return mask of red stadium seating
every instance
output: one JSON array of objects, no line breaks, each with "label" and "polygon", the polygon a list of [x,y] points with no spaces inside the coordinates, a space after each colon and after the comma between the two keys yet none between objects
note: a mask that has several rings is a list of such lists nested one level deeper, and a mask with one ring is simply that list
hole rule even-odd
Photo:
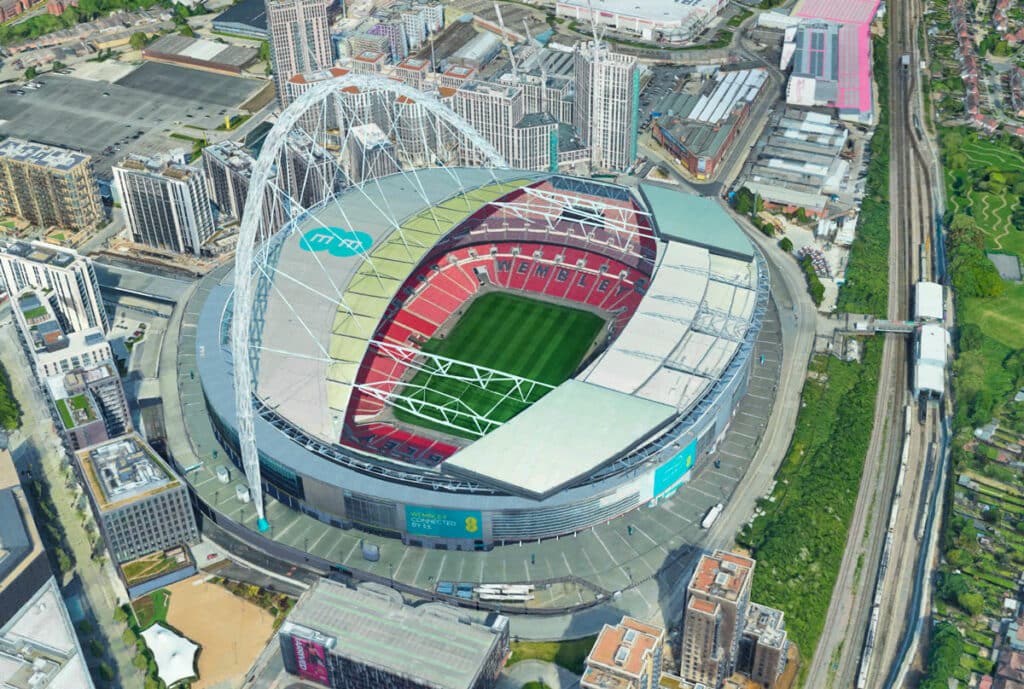
[{"label": "red stadium seating", "polygon": [[[376,339],[416,349],[434,334],[446,321],[481,289],[480,270],[487,274],[483,282],[502,288],[573,302],[606,312],[612,332],[621,332],[639,305],[657,253],[654,237],[646,220],[630,201],[573,193],[604,203],[605,225],[579,222],[564,214],[556,195],[548,200],[519,190],[503,198],[523,206],[515,213],[490,204],[472,215],[457,231],[444,239],[405,282],[376,333]],[[434,466],[460,449],[431,436],[429,431],[409,430],[373,419],[384,411],[385,404],[357,390],[353,393],[341,443],[418,465]],[[359,370],[358,383],[371,383],[386,391],[400,384],[407,366],[371,346]],[[640,228],[638,233],[616,233],[610,229],[625,222]],[[564,194],[546,181],[535,186],[557,194]]]}]

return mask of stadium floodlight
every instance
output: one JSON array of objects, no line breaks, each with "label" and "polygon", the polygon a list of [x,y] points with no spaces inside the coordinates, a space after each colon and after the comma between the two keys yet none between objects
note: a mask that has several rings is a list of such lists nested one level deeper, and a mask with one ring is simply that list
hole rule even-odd
[{"label": "stadium floodlight", "polygon": [[[252,173],[236,249],[231,324],[231,352],[240,454],[260,532],[270,528],[264,509],[259,459],[254,423],[259,351],[272,352],[300,359],[331,360],[322,342],[313,342],[313,353],[289,352],[262,342],[262,311],[270,294],[280,297],[298,325],[294,338],[315,338],[313,330],[305,325],[302,309],[284,299],[273,283],[278,279],[292,283],[311,297],[356,317],[343,295],[346,286],[337,283],[314,250],[308,270],[317,271],[322,279],[314,282],[309,276],[287,272],[275,263],[276,249],[299,222],[316,221],[317,210],[331,204],[354,230],[337,195],[350,192],[363,195],[366,205],[388,221],[403,242],[415,243],[401,232],[401,218],[379,186],[380,176],[403,174],[412,190],[426,200],[426,191],[417,174],[417,169],[469,162],[488,169],[508,167],[496,149],[459,116],[432,95],[379,75],[350,74],[312,84],[282,113],[266,138]],[[369,256],[364,246],[353,236],[339,237],[336,228],[322,227],[325,239],[345,243],[344,249],[362,260],[368,272],[381,282],[393,278]],[[459,176],[451,172],[452,189],[463,189]]]}]

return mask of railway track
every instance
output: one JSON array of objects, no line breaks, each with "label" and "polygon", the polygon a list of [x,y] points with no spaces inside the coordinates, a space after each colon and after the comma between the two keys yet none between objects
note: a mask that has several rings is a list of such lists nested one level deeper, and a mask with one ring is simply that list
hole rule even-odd
[{"label": "railway track", "polygon": [[[896,647],[899,643],[910,595],[898,582],[909,573],[919,546],[915,537],[917,518],[925,491],[927,445],[921,445],[935,419],[929,413],[925,426],[915,423],[911,433],[904,433],[906,408],[910,404],[912,344],[902,336],[888,335],[884,344],[875,419],[847,547],[823,633],[810,668],[807,686],[832,687],[881,687]],[[889,6],[890,231],[888,319],[909,320],[913,285],[921,279],[932,279],[931,240],[933,223],[932,180],[921,145],[924,132],[911,104],[916,103],[918,64],[915,27],[921,11],[920,0],[897,0]],[[902,55],[910,55],[909,67],[903,68]],[[903,485],[896,486],[902,469]],[[894,500],[903,500],[894,511]]]},{"label": "railway track", "polygon": [[[913,286],[917,281],[934,279],[932,244],[936,219],[931,172],[923,147],[924,128],[914,107],[918,102],[919,63],[916,26],[922,12],[921,0],[904,0],[892,7],[890,30],[890,82],[892,207],[889,318],[909,319]],[[887,522],[888,531],[874,571],[878,577],[872,609],[891,623],[870,625],[862,650],[856,687],[883,687],[905,632],[913,592],[906,583],[912,579],[924,535],[921,528],[934,477],[934,452],[940,419],[930,408],[919,425],[914,423],[907,434],[895,433],[896,415],[891,416],[885,475],[901,471],[904,484],[882,492],[891,498],[888,511],[877,517],[876,533],[882,533],[882,522]],[[912,342],[893,343],[892,374],[893,412],[901,399],[911,407],[909,370],[913,355]],[[908,65],[903,65],[903,56],[909,56]]]}]

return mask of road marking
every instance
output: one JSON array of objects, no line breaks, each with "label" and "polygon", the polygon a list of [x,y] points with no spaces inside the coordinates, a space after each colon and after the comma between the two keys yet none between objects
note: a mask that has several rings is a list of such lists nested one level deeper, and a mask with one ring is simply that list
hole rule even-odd
[{"label": "road marking", "polygon": [[437,575],[435,575],[435,581],[440,580],[444,565],[447,557],[447,553],[444,553],[438,569]]},{"label": "road marking", "polygon": [[403,554],[393,572],[393,578],[397,578],[397,576],[410,550],[409,546],[403,549]]},{"label": "road marking", "polygon": [[599,543],[609,556],[610,561],[614,562],[615,558],[599,536],[595,528],[592,532]]},{"label": "road marking", "polygon": [[425,554],[421,559],[413,578],[414,582],[419,580],[419,577],[423,566],[426,560]]},{"label": "road marking", "polygon": [[638,526],[634,524],[634,529],[642,535],[649,540],[659,548],[666,554],[669,552],[664,546],[649,535],[642,529]]},{"label": "road marking", "polygon": [[663,503],[662,507],[682,521],[686,523],[687,525],[691,525],[695,523],[695,520],[692,520],[680,514],[671,508],[671,506],[667,503]]},{"label": "road marking", "polygon": [[359,545],[359,540],[354,540],[352,547],[347,554],[343,559],[342,562],[348,562],[354,552]]}]

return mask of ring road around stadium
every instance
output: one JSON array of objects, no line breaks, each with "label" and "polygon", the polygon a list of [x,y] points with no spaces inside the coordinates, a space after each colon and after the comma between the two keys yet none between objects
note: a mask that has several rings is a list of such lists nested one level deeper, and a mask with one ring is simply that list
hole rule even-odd
[{"label": "ring road around stadium", "polygon": [[[647,182],[628,186],[543,172],[478,168],[439,168],[418,171],[415,190],[405,174],[385,176],[357,193],[348,189],[290,222],[262,247],[272,268],[258,281],[253,319],[254,427],[263,490],[281,502],[327,523],[398,538],[407,544],[468,550],[577,532],[670,496],[717,446],[748,383],[753,349],[769,298],[768,272],[762,256],[715,201]],[[231,357],[232,279],[224,278],[205,294],[196,329],[196,364],[207,409],[221,444],[241,466]],[[378,212],[385,202],[397,224]]]}]

